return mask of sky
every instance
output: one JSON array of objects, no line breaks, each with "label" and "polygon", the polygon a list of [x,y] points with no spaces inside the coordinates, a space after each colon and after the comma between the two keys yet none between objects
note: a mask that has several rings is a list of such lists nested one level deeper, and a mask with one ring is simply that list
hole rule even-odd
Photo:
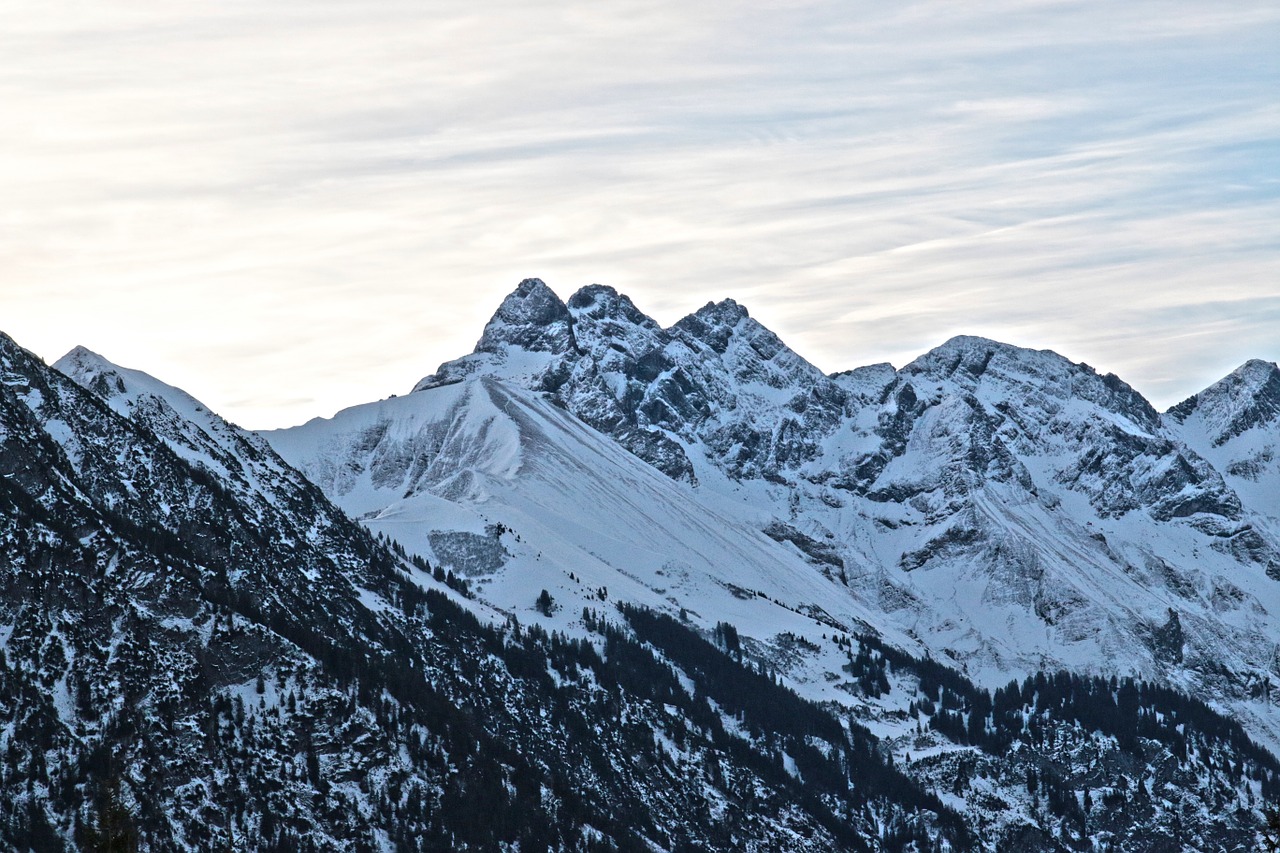
[{"label": "sky", "polygon": [[539,276],[563,297],[592,282],[612,285],[665,325],[711,301],[734,297],[799,353],[829,372],[887,360],[898,366],[961,332],[1046,349],[1118,374],[1163,409],[1216,380],[1249,358],[1280,359],[1280,7],[1274,0],[993,0],[982,2],[511,0],[204,0],[0,0],[0,329],[51,362],[77,344],[181,387],[246,428],[283,427],[407,389],[442,362],[469,352],[501,299],[524,277]]}]

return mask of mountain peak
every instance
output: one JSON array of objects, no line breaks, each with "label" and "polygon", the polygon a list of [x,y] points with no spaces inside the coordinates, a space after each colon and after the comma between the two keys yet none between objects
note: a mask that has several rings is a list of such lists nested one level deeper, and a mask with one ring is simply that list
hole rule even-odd
[{"label": "mountain peak", "polygon": [[527,298],[531,296],[536,296],[554,301],[560,301],[554,293],[545,283],[542,279],[535,277],[529,277],[521,280],[513,292],[508,298],[516,296],[523,298]]},{"label": "mountain peak", "polygon": [[[695,312],[684,317],[671,328],[675,331],[681,332],[710,346],[722,356],[726,351],[735,329],[742,321],[751,319],[747,309],[732,299],[725,298],[719,302],[709,302]],[[782,346],[779,340],[778,350]]]},{"label": "mountain peak", "polygon": [[569,298],[567,306],[575,320],[594,319],[622,321],[633,325],[650,327],[655,330],[659,328],[656,322],[639,310],[628,296],[621,294],[613,287],[599,284],[591,284],[580,289]]},{"label": "mountain peak", "polygon": [[82,345],[77,345],[52,364],[55,368],[68,375],[72,375],[73,370],[103,370],[114,371],[119,367],[103,356]]},{"label": "mountain peak", "polygon": [[1184,423],[1195,414],[1203,421],[1214,445],[1218,446],[1258,425],[1280,420],[1280,365],[1259,359],[1250,359],[1223,378],[1193,396],[1170,408],[1166,414],[1179,423]]},{"label": "mountain peak", "polygon": [[1049,397],[1061,400],[1076,398],[1092,402],[1111,412],[1122,414],[1144,429],[1153,430],[1159,426],[1159,414],[1141,394],[1114,374],[1099,375],[1090,365],[1075,362],[1051,350],[1034,350],[975,336],[960,335],[952,338],[903,367],[902,373],[926,377],[938,381],[950,381],[967,390],[975,390],[979,387],[1017,389],[1021,399]]},{"label": "mountain peak", "polygon": [[935,349],[940,350],[945,350],[961,348],[968,348],[974,346],[990,346],[1018,348],[983,336],[963,334],[958,334],[947,339]]},{"label": "mountain peak", "polygon": [[997,354],[1017,362],[1041,362],[1047,360],[1069,365],[1068,360],[1050,351],[1037,351],[1023,348],[979,336],[957,335],[918,357],[902,369],[907,373],[924,373],[939,379],[966,374],[974,380],[983,375]]},{"label": "mountain peak", "polygon": [[104,399],[110,399],[115,396],[127,392],[127,387],[119,367],[101,355],[81,345],[77,345],[54,363],[53,367]]},{"label": "mountain peak", "polygon": [[730,297],[717,302],[709,302],[693,314],[707,323],[733,325],[750,316],[746,308]]},{"label": "mountain peak", "polygon": [[1280,371],[1280,367],[1276,363],[1258,359],[1250,359],[1234,371],[1231,376],[1236,377],[1256,388],[1261,388],[1276,374]]},{"label": "mountain peak", "polygon": [[76,345],[61,358],[57,361],[62,362],[82,362],[86,361],[107,362],[104,357],[82,345]]},{"label": "mountain peak", "polygon": [[571,316],[565,304],[541,279],[528,278],[521,281],[514,291],[505,298],[487,325],[476,347],[477,352],[499,352],[511,343],[532,352],[563,352],[572,348]]},{"label": "mountain peak", "polygon": [[987,337],[961,334],[953,336],[920,357],[925,358],[935,354],[948,354],[986,352],[1000,352],[1012,355],[1022,355],[1026,357],[1048,357],[1065,360],[1061,355],[1049,350],[1035,350],[995,340]]}]

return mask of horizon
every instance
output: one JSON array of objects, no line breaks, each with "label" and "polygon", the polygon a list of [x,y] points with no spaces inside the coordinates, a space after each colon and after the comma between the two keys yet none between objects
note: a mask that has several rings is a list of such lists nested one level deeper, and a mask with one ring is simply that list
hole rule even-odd
[{"label": "horizon", "polygon": [[[1000,340],[981,335],[961,334],[951,335],[900,363],[882,360],[828,370],[816,364],[782,336],[777,335],[787,347],[829,376],[880,364],[889,364],[896,371],[902,370],[906,365],[957,338],[979,338],[996,344],[1033,352],[1050,352],[1071,362],[1091,368],[1100,375],[1113,374],[1128,384],[1162,414],[1221,380],[1251,361],[1258,361],[1277,366],[1277,360],[1252,358],[1246,359],[1226,370],[1216,378],[1182,397],[1168,402],[1155,400],[1140,386],[1129,381],[1123,374],[1086,360],[1077,359],[1053,349],[1024,346],[1015,341]],[[206,401],[197,391],[172,381],[161,372],[144,365],[122,363],[114,359],[107,353],[100,352],[82,344],[77,344],[62,354],[51,358],[41,353],[36,353],[50,366],[78,350],[85,350],[119,368],[143,373],[189,394],[216,414],[235,424],[251,431],[266,431],[297,426],[315,419],[327,419],[347,409],[377,402],[388,397],[411,393],[412,384],[429,375],[445,363],[470,354],[474,349],[447,359],[423,373],[407,388],[352,402],[330,412],[318,412],[296,422],[265,426],[244,424]],[[642,313],[658,322],[664,330],[669,330],[682,319],[693,314],[702,307],[724,301],[732,301],[745,310],[750,317],[773,332],[777,333],[753,314],[750,306],[730,296],[708,301],[702,306],[670,322],[662,322],[648,313],[642,304],[634,306]],[[585,285],[566,295],[542,281],[562,303],[567,303],[574,294],[587,287],[602,286],[598,284]],[[629,294],[613,289],[620,295],[629,299]],[[21,340],[14,339],[19,346],[25,346]],[[514,288],[506,296],[515,292]],[[0,333],[7,333],[1,328]]]}]

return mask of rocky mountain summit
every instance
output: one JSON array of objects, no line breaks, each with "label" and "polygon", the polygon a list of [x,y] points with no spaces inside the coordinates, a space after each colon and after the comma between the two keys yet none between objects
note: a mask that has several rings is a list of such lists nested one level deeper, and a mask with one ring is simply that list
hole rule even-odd
[{"label": "rocky mountain summit", "polygon": [[1274,537],[1280,529],[1276,522],[1280,517],[1280,371],[1275,363],[1251,360],[1207,389],[1170,409],[1166,417],[1179,436],[1215,465],[1233,489],[1262,514],[1266,528]]},{"label": "rocky mountain summit", "polygon": [[1219,447],[1253,429],[1272,427],[1280,420],[1280,368],[1276,364],[1254,359],[1249,361],[1215,384],[1170,409],[1168,415],[1179,424],[1186,424],[1189,420],[1201,423],[1201,431],[1214,447]]},{"label": "rocky mountain summit", "polygon": [[[473,354],[446,364],[414,388],[420,391],[482,372],[547,394],[583,421],[606,433],[673,478],[693,482],[696,474],[684,444],[700,440],[716,451],[731,452],[726,464],[743,463],[753,473],[767,470],[799,449],[773,443],[768,427],[780,408],[817,417],[819,408],[843,403],[844,394],[815,368],[794,353],[732,300],[711,304],[666,330],[640,312],[627,297],[599,284],[583,288],[563,304],[543,282],[533,279],[522,282],[489,322]],[[723,412],[737,412],[741,418],[722,418]]]}]

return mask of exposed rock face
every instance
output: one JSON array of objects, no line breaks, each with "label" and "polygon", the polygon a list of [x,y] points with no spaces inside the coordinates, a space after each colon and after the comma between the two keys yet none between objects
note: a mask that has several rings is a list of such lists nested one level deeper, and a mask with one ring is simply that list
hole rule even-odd
[{"label": "exposed rock face", "polygon": [[528,382],[545,383],[556,368],[572,361],[576,350],[572,318],[560,298],[539,279],[525,279],[503,302],[486,326],[472,356],[443,365],[436,373],[421,380],[413,390],[421,390],[455,382],[477,373],[500,370],[509,375],[518,375]]},{"label": "exposed rock face", "polygon": [[[446,364],[415,387],[419,391],[481,371],[550,394],[559,404],[674,478],[694,483],[697,475],[682,446],[700,440],[751,475],[778,475],[779,464],[813,457],[815,449],[800,420],[833,428],[844,410],[847,394],[833,381],[799,357],[732,300],[709,304],[666,331],[636,308],[629,298],[606,286],[592,285],[579,290],[563,305],[540,280],[524,281],[495,314],[474,354]],[[759,422],[780,408],[791,416],[780,425]]]},{"label": "exposed rock face", "polygon": [[1168,413],[1171,418],[1182,425],[1195,416],[1202,425],[1202,430],[1213,446],[1218,447],[1254,428],[1272,425],[1280,419],[1280,368],[1276,364],[1254,359],[1247,362],[1222,380],[1170,409]]},{"label": "exposed rock face", "polygon": [[[1164,417],[1171,430],[1205,458],[1211,461],[1227,482],[1250,508],[1263,516],[1253,523],[1264,539],[1273,540],[1280,532],[1280,369],[1273,363],[1251,360],[1205,390],[1170,409]],[[1280,569],[1268,554],[1256,551],[1259,560],[1269,563],[1271,571],[1280,579]],[[1257,536],[1250,536],[1248,551],[1258,547]]]},{"label": "exposed rock face", "polygon": [[1168,621],[1153,631],[1153,638],[1154,652],[1158,658],[1175,664],[1183,662],[1183,652],[1184,636],[1177,612],[1170,608]]},{"label": "exposed rock face", "polygon": [[516,346],[528,351],[560,354],[575,350],[569,312],[554,292],[538,279],[525,279],[504,301],[489,323],[476,347],[477,352],[502,353],[508,346]]}]

